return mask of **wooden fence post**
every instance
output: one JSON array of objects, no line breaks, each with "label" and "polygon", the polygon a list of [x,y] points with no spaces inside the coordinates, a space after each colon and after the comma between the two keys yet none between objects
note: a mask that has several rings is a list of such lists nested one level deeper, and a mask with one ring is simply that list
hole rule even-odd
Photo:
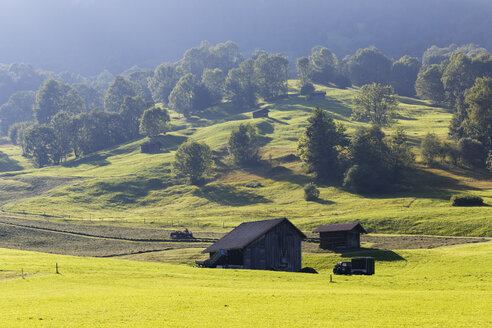
[{"label": "wooden fence post", "polygon": [[56,263],[56,274],[59,274],[58,263]]}]

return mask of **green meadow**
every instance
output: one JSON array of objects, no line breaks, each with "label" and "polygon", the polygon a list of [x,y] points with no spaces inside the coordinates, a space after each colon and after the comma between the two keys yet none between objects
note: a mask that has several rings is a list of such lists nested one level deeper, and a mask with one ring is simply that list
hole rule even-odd
[{"label": "green meadow", "polygon": [[[318,106],[327,110],[336,120],[345,124],[350,135],[357,126],[366,124],[350,121],[354,89],[343,90],[317,85],[318,89],[327,91],[325,100],[307,100],[298,94],[298,81],[290,80],[290,98],[273,103],[260,103],[260,107],[270,107],[270,118],[252,119],[249,112],[227,113],[231,110],[227,103],[209,109],[200,117],[187,120],[173,112],[173,130],[159,139],[163,145],[161,154],[140,154],[140,144],[147,139],[138,140],[79,159],[72,159],[63,165],[36,169],[20,155],[20,148],[9,145],[0,145],[0,151],[11,161],[0,178],[0,190],[18,195],[15,200],[3,203],[2,209],[6,214],[49,217],[55,219],[98,220],[106,222],[147,223],[163,226],[172,224],[213,229],[233,227],[244,221],[286,216],[302,229],[309,230],[322,223],[360,221],[371,232],[483,236],[492,236],[492,207],[457,208],[449,206],[449,198],[456,193],[467,192],[481,196],[487,204],[492,205],[492,181],[487,173],[473,170],[441,166],[430,168],[420,163],[407,177],[405,182],[393,192],[383,195],[359,195],[348,192],[339,186],[320,185],[321,199],[317,202],[306,202],[303,197],[303,186],[313,180],[303,169],[301,162],[290,159],[288,155],[295,154],[297,141],[313,108]],[[419,141],[430,131],[445,140],[451,114],[444,109],[435,107],[424,101],[402,97],[395,124],[384,131],[390,136],[399,125],[405,128],[419,160]],[[205,142],[215,150],[215,171],[205,185],[197,187],[175,178],[172,172],[172,163],[177,146],[189,138]],[[245,169],[234,166],[227,154],[226,144],[232,128],[243,122],[250,122],[256,126],[261,136],[263,164]],[[38,190],[32,179],[68,178],[68,180],[36,195],[23,195],[24,190]],[[18,166],[24,169],[14,171]]]},{"label": "green meadow", "polygon": [[[331,267],[341,256],[332,254],[304,254],[304,264],[317,268],[321,274],[312,274],[241,270],[203,269],[182,265],[110,259],[81,258],[13,250],[0,249],[0,286],[2,293],[0,300],[1,326],[8,327],[198,327],[412,327],[486,327],[492,326],[492,245],[490,242],[425,250],[397,250],[390,256],[378,258],[375,276],[334,276],[330,284]],[[55,274],[55,262],[59,265],[60,274]],[[20,276],[23,269],[24,279]]]}]

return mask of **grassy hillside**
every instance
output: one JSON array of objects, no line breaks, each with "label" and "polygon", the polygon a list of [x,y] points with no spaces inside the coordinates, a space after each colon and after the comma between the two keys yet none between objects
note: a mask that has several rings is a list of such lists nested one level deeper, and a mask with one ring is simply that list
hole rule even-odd
[{"label": "grassy hillside", "polygon": [[[225,104],[209,109],[202,117],[186,121],[173,113],[173,131],[160,138],[164,146],[161,153],[153,155],[140,153],[139,146],[146,139],[138,140],[79,159],[70,161],[62,166],[33,169],[20,157],[18,148],[2,145],[0,150],[25,170],[7,173],[0,177],[0,190],[18,196],[15,201],[4,201],[2,208],[6,213],[21,213],[50,216],[56,219],[73,218],[123,222],[152,222],[157,225],[167,225],[172,221],[188,226],[215,227],[232,227],[243,221],[285,216],[306,231],[322,223],[360,221],[372,232],[492,236],[492,207],[458,208],[449,206],[449,197],[455,193],[465,191],[482,196],[487,204],[492,205],[492,179],[484,173],[459,169],[418,167],[408,175],[404,187],[392,194],[363,196],[350,193],[336,186],[320,185],[321,201],[307,203],[303,198],[303,186],[313,179],[303,171],[302,163],[285,156],[296,153],[297,141],[313,108],[318,106],[331,112],[335,119],[345,124],[351,134],[361,123],[350,121],[352,95],[356,91],[316,86],[327,91],[326,99],[309,101],[298,95],[297,81],[290,81],[290,98],[276,102],[259,104],[271,108],[270,118],[252,119],[250,113],[225,114],[231,109]],[[206,142],[216,151],[216,172],[206,185],[199,187],[186,185],[184,181],[176,180],[170,170],[176,147],[189,138]],[[427,102],[402,97],[397,124],[384,132],[390,135],[397,126],[405,126],[414,146],[418,146],[421,138],[430,131],[445,139],[451,115],[444,109],[432,107]],[[254,168],[242,169],[234,166],[228,157],[225,146],[232,128],[242,122],[250,122],[258,128],[263,148],[263,163]],[[70,178],[65,184],[33,197],[22,192],[28,189],[37,190],[30,180],[35,177],[52,178]]]},{"label": "grassy hillside", "polygon": [[[332,254],[305,254],[304,264],[317,268],[321,273],[317,275],[308,274],[241,270],[202,269],[161,263],[147,263],[121,260],[81,258],[21,251],[0,249],[0,262],[2,266],[0,273],[2,324],[9,327],[61,327],[85,327],[89,326],[112,327],[153,327],[157,326],[178,327],[322,327],[332,326],[343,327],[366,326],[389,327],[471,327],[484,327],[492,325],[490,314],[492,310],[492,244],[486,243],[425,250],[401,250],[378,256],[375,276],[334,276],[334,283],[329,283],[332,265],[341,258]],[[59,264],[60,274],[55,274],[55,263]],[[22,268],[26,279],[21,279]]]}]

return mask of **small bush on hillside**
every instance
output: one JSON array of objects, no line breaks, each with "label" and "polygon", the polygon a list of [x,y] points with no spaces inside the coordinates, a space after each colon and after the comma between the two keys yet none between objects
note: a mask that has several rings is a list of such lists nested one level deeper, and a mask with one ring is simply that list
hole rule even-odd
[{"label": "small bush on hillside", "polygon": [[308,95],[315,91],[315,88],[312,83],[308,82],[306,83],[305,83],[301,86],[300,91],[301,95]]},{"label": "small bush on hillside", "polygon": [[422,156],[425,162],[429,164],[433,163],[434,162],[436,158],[441,156],[441,143],[436,135],[432,133],[428,133],[424,138],[422,141],[421,146],[421,150]]},{"label": "small bush on hillside", "polygon": [[452,206],[482,206],[484,205],[483,200],[481,197],[467,194],[461,194],[459,195],[453,195],[450,200]]},{"label": "small bush on hillside", "polygon": [[384,192],[389,186],[389,182],[386,178],[381,172],[377,172],[374,168],[364,164],[359,165],[353,165],[345,174],[343,185],[350,190],[356,193],[363,194],[368,194]]},{"label": "small bush on hillside", "polygon": [[305,267],[300,270],[301,273],[305,273],[318,274],[318,273],[314,268],[310,267]]},{"label": "small bush on hillside", "polygon": [[314,201],[319,199],[320,192],[313,183],[309,183],[311,184],[306,185],[304,189],[304,197],[306,201]]}]

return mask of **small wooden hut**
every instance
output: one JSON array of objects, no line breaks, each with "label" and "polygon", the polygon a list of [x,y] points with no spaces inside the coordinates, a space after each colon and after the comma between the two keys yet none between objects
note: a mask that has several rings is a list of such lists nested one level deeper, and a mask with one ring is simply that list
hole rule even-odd
[{"label": "small wooden hut", "polygon": [[317,99],[324,99],[326,95],[326,92],[324,91],[315,91],[306,96],[308,100]]},{"label": "small wooden hut", "polygon": [[320,234],[320,248],[325,249],[349,249],[360,248],[360,234],[368,232],[362,227],[360,223],[344,223],[342,224],[338,224],[322,225],[312,232]]},{"label": "small wooden hut", "polygon": [[210,254],[210,259],[201,264],[208,267],[223,267],[298,272],[301,268],[302,263],[301,248],[301,241],[307,237],[285,217],[276,219],[242,223],[214,244],[203,251]]},{"label": "small wooden hut", "polygon": [[257,110],[256,110],[252,112],[253,119],[254,118],[259,118],[264,117],[268,118],[269,116],[269,109],[267,108],[262,108]]},{"label": "small wooden hut", "polygon": [[142,143],[141,146],[141,152],[144,153],[159,153],[160,151],[161,144],[157,141],[155,142],[147,141],[149,142]]}]

